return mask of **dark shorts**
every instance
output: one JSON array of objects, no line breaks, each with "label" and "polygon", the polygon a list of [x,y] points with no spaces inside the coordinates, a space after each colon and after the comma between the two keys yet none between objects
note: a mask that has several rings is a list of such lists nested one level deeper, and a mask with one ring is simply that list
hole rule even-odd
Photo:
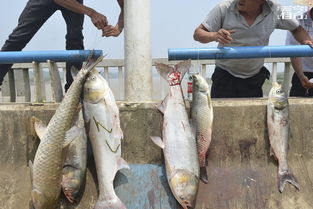
[{"label": "dark shorts", "polygon": [[[292,79],[292,85],[290,91],[290,96],[302,97],[306,96],[311,97],[313,96],[313,89],[309,89],[308,91],[302,86],[300,81],[296,73],[294,73]],[[308,77],[308,79],[309,79],[313,78],[313,73],[309,72],[304,72],[304,75]]]},{"label": "dark shorts", "polygon": [[244,79],[236,77],[232,75],[225,70],[221,69],[220,67],[216,67],[214,72],[212,76],[212,80],[211,97],[214,98],[233,98],[256,97],[263,97],[263,93],[262,88],[265,79],[269,79],[270,73],[265,67],[260,68],[260,72],[252,77]]}]

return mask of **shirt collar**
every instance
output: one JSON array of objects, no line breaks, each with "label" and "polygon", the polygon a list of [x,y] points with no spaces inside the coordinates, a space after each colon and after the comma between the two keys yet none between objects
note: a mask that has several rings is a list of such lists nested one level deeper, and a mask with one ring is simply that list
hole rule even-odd
[{"label": "shirt collar", "polygon": [[[268,0],[263,4],[263,6],[262,13],[260,13],[264,16],[268,15],[269,13],[273,12],[273,2]],[[234,0],[231,4],[230,6],[231,10],[232,11],[237,14],[239,14],[239,12],[237,8],[237,4],[238,0]]]}]

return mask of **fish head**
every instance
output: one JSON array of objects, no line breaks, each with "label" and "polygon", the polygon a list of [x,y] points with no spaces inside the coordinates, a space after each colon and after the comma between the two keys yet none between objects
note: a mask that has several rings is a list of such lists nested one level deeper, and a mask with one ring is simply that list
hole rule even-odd
[{"label": "fish head", "polygon": [[194,208],[195,204],[196,197],[198,189],[199,180],[195,175],[190,172],[183,170],[177,170],[170,180],[170,185],[173,193],[178,202],[184,207],[182,208]]},{"label": "fish head", "polygon": [[73,172],[64,173],[62,179],[62,184],[61,182],[63,192],[65,196],[69,201],[69,202],[73,203],[80,189],[81,181],[81,175],[80,177],[77,171],[75,175],[75,172],[71,171]]},{"label": "fish head", "polygon": [[97,103],[101,101],[105,96],[108,92],[109,87],[107,82],[99,73],[96,69],[93,69],[88,75],[84,85],[84,101],[86,101],[92,103]]},{"label": "fish head", "polygon": [[209,90],[209,86],[205,79],[199,74],[194,74],[193,76],[192,74],[193,86],[193,91],[208,92]]},{"label": "fish head", "polygon": [[275,109],[281,110],[288,106],[288,100],[287,95],[283,89],[281,85],[276,82],[274,82],[270,91],[269,96],[269,102],[273,105]]}]

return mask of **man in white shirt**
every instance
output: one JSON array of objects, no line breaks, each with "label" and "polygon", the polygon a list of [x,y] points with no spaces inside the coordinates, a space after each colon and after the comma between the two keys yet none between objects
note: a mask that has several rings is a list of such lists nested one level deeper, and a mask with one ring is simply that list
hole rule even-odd
[{"label": "man in white shirt", "polygon": [[[292,78],[292,86],[290,92],[290,96],[313,96],[313,82],[310,82],[309,79],[313,78],[313,57],[302,57],[304,58],[296,57],[291,57],[291,62],[295,72]],[[299,19],[299,22],[302,27],[308,32],[311,38],[313,38],[313,8],[311,8],[308,15],[307,13],[301,16],[303,17],[307,17],[308,18]],[[286,45],[296,45],[300,43],[288,32],[287,34],[286,41]]]},{"label": "man in white shirt", "polygon": [[[284,14],[281,9],[280,5],[271,0],[228,0],[220,3],[211,11],[199,27],[195,30],[194,39],[202,43],[206,43],[214,41],[219,42],[219,46],[264,46],[268,45],[270,36],[274,29],[280,29],[289,30],[296,39],[303,44],[308,44],[313,48],[313,42],[307,33],[299,24],[296,20],[282,18]],[[213,98],[248,97],[263,97],[262,86],[266,78],[269,78],[269,71],[263,65],[265,59],[224,59],[222,60],[216,60],[216,68],[212,76],[212,83],[211,94]]]}]

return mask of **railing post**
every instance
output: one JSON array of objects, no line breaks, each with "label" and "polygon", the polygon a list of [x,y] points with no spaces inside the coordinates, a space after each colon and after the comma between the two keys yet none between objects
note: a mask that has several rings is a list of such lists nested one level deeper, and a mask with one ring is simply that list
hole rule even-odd
[{"label": "railing post", "polygon": [[63,97],[63,93],[61,81],[60,75],[58,69],[55,62],[51,62],[50,60],[47,60],[47,62],[49,70],[51,82],[52,95],[55,102],[61,102]]},{"label": "railing post", "polygon": [[123,95],[124,89],[124,84],[123,73],[123,69],[120,65],[118,68],[118,78],[119,94],[119,100],[123,100],[124,98],[124,93]]},{"label": "railing post", "polygon": [[151,22],[150,13],[150,0],[131,0],[129,1],[125,1],[124,5],[125,11],[125,39],[124,43],[125,53],[125,89],[126,91],[125,96],[127,101],[144,101],[152,99],[152,77],[151,70],[152,64],[151,55],[150,20]]},{"label": "railing post", "polygon": [[14,75],[14,71],[13,69],[9,71],[8,74],[9,80],[10,96],[10,102],[16,102],[16,96],[15,81]]},{"label": "railing post", "polygon": [[277,82],[277,62],[273,62],[272,65],[272,80],[271,78],[273,84],[274,81],[275,82]]},{"label": "railing post", "polygon": [[291,85],[291,80],[293,72],[293,70],[290,62],[286,62],[285,65],[284,76],[283,87],[285,92],[289,95],[289,93]]},{"label": "railing post", "polygon": [[16,95],[15,84],[14,73],[14,69],[11,69],[7,74],[4,79],[3,84],[1,88],[2,88],[2,98],[3,102],[16,102]]},{"label": "railing post", "polygon": [[206,78],[206,64],[202,64],[201,67],[201,74],[203,78]]},{"label": "railing post", "polygon": [[42,103],[44,99],[44,95],[43,93],[45,90],[45,88],[43,84],[43,77],[41,68],[39,63],[35,62],[31,62],[33,63],[34,71],[35,90],[35,102]]},{"label": "railing post", "polygon": [[30,85],[29,70],[28,68],[24,68],[22,69],[23,71],[23,76],[24,86],[24,90],[25,102],[31,102],[31,90]]}]

